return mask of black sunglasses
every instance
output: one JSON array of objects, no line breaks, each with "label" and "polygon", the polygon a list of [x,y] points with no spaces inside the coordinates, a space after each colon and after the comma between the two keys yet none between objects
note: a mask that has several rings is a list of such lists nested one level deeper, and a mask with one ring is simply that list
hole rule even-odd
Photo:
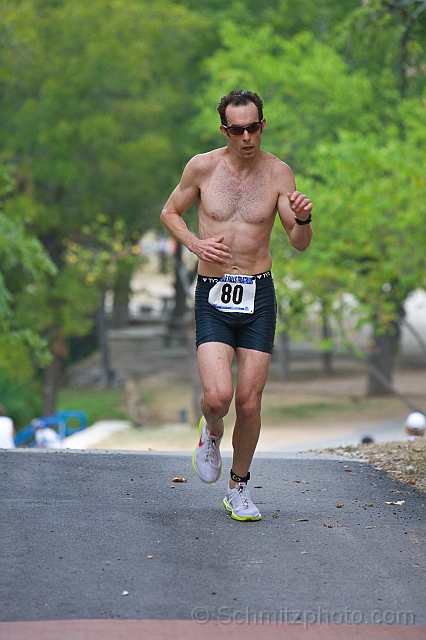
[{"label": "black sunglasses", "polygon": [[265,119],[263,119],[258,122],[252,123],[246,126],[237,126],[233,125],[229,126],[222,124],[223,128],[232,135],[237,136],[242,136],[246,130],[250,134],[257,133],[255,132],[259,131]]}]

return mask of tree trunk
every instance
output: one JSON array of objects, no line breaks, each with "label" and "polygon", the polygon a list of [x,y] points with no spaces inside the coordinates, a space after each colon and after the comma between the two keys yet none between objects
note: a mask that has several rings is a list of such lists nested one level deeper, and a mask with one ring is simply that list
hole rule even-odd
[{"label": "tree trunk", "polygon": [[65,337],[59,333],[51,345],[52,361],[44,371],[43,382],[43,416],[47,417],[56,412],[56,398],[60,383],[63,361],[67,354],[67,347]]},{"label": "tree trunk", "polygon": [[[395,367],[395,357],[398,349],[400,333],[398,324],[394,323],[385,333],[379,333],[375,327],[369,355],[368,362],[381,372],[389,383],[392,384],[394,367]],[[393,392],[386,386],[368,369],[367,392],[367,396],[376,396],[389,395]]]},{"label": "tree trunk", "polygon": [[117,264],[118,271],[115,277],[113,309],[111,317],[111,325],[116,328],[127,326],[128,322],[128,311],[130,291],[130,281],[132,273],[132,267],[123,263]]},{"label": "tree trunk", "polygon": [[192,385],[192,408],[196,424],[198,424],[202,414],[201,409],[201,400],[203,393],[201,379],[199,373],[197,355],[195,340],[195,325],[193,321],[188,327],[188,354]]},{"label": "tree trunk", "polygon": [[279,339],[281,347],[279,351],[279,361],[278,365],[279,369],[279,375],[282,380],[286,380],[288,378],[290,366],[290,342],[288,332],[285,330],[279,334]]},{"label": "tree trunk", "polygon": [[96,327],[98,346],[101,356],[102,377],[99,384],[100,388],[105,388],[111,385],[113,378],[113,371],[111,370],[109,348],[107,336],[107,324],[104,307],[105,299],[103,295],[101,305],[96,313]]},{"label": "tree trunk", "polygon": [[175,279],[174,286],[175,290],[174,307],[168,322],[166,337],[165,341],[167,346],[174,340],[182,344],[186,344],[187,340],[188,307],[186,301],[189,285],[188,275],[184,264],[182,260],[182,245],[177,243],[175,258]]},{"label": "tree trunk", "polygon": [[321,316],[322,324],[322,337],[325,344],[325,349],[323,350],[321,355],[322,359],[323,370],[326,375],[332,375],[332,361],[333,355],[332,351],[328,348],[327,344],[331,341],[332,333],[329,322],[327,310],[326,306],[323,303]]}]

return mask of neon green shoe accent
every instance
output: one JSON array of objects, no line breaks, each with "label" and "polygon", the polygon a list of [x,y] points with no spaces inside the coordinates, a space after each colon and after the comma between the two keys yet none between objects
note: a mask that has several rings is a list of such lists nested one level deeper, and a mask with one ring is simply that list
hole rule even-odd
[{"label": "neon green shoe accent", "polygon": [[223,505],[230,513],[231,511],[231,518],[232,518],[237,521],[243,522],[244,521],[258,521],[262,519],[262,516],[259,512],[259,516],[256,517],[248,516],[241,517],[234,513],[231,505],[230,505],[225,497],[223,500]]},{"label": "neon green shoe accent", "polygon": [[[230,493],[233,493],[232,497],[237,503],[235,510],[231,503],[228,500],[228,496],[225,496],[222,501],[223,505],[227,511],[231,512],[231,518],[238,521],[258,521],[262,519],[262,516],[257,508],[252,501],[249,492],[245,485],[243,489],[236,492],[230,489]],[[241,515],[236,512],[237,508]]]}]

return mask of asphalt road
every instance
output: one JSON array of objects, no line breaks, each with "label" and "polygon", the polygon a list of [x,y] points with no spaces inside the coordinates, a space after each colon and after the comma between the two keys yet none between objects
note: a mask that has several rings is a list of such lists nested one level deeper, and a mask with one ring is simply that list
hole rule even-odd
[{"label": "asphalt road", "polygon": [[[392,480],[364,463],[319,457],[257,457],[252,464],[251,493],[264,518],[260,522],[242,523],[231,520],[221,503],[230,460],[225,458],[223,477],[214,485],[205,485],[192,473],[190,456],[143,453],[17,450],[0,452],[1,486],[1,621],[110,620],[184,620],[231,622],[271,622],[371,625],[426,625],[425,560],[425,494]],[[187,483],[172,483],[173,476],[187,477]],[[402,505],[385,504],[404,500]]]}]

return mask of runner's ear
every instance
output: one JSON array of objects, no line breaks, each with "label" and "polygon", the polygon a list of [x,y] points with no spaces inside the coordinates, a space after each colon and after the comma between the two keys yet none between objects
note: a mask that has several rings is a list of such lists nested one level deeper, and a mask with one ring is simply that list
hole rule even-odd
[{"label": "runner's ear", "polygon": [[228,132],[227,132],[223,126],[224,125],[220,125],[220,130],[224,136],[224,137],[228,138],[229,136]]}]

